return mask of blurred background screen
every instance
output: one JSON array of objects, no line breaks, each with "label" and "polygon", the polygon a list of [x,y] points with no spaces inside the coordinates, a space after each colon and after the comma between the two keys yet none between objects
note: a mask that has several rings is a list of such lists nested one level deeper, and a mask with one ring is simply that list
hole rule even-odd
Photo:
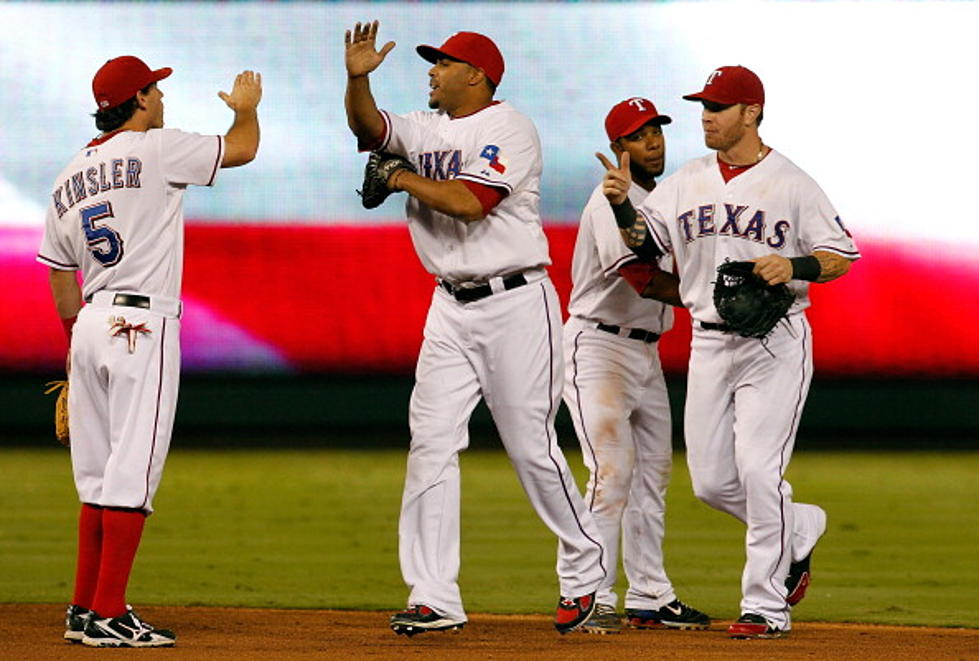
[{"label": "blurred background screen", "polygon": [[[675,121],[667,127],[667,174],[703,152],[699,105],[683,101],[719,65],[743,64],[760,75],[768,92],[761,137],[817,179],[864,254],[846,278],[813,288],[817,371],[838,376],[978,376],[976,293],[979,289],[979,217],[964,195],[973,188],[977,139],[965,120],[979,102],[970,67],[979,60],[973,26],[979,25],[979,2],[760,2],[590,3],[528,2],[237,3],[229,2],[0,3],[5,36],[1,42],[0,266],[6,302],[0,309],[0,371],[44,373],[64,363],[65,341],[50,299],[45,268],[34,261],[54,178],[75,151],[95,135],[90,78],[106,59],[129,53],[175,73],[164,81],[167,126],[202,133],[225,133],[232,115],[217,97],[243,68],[263,73],[261,154],[247,167],[221,172],[214,188],[188,191],[183,333],[184,370],[201,373],[411,373],[434,280],[419,265],[405,227],[402,195],[371,212],[361,208],[357,194],[365,162],[344,120],[343,32],[358,21],[381,20],[379,39],[398,43],[371,80],[378,105],[397,114],[426,107],[428,64],[415,53],[416,44],[438,45],[459,29],[483,32],[498,42],[507,66],[498,94],[536,121],[544,149],[542,211],[554,262],[550,271],[566,303],[577,216],[602,174],[593,152],[608,149],[602,122],[611,105],[630,96],[648,96]],[[662,345],[668,372],[684,372],[690,324],[682,317]]]}]

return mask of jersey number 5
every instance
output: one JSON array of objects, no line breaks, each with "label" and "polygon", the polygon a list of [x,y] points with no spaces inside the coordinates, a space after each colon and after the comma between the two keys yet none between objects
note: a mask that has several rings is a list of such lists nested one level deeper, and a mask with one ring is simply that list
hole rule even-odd
[{"label": "jersey number 5", "polygon": [[111,203],[103,202],[80,210],[82,226],[88,242],[88,247],[94,259],[107,268],[116,265],[123,256],[123,241],[119,234],[108,225],[98,226],[98,221],[113,217]]}]

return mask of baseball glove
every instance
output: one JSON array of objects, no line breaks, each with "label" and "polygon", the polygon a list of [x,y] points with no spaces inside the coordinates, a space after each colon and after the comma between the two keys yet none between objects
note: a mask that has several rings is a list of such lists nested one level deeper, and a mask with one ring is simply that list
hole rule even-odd
[{"label": "baseball glove", "polygon": [[730,331],[749,338],[764,338],[785,315],[794,301],[794,296],[785,284],[770,286],[753,273],[754,263],[747,261],[727,261],[717,267],[718,277],[714,285],[713,300],[718,313],[728,327]]},{"label": "baseball glove", "polygon": [[369,157],[365,169],[362,190],[356,192],[361,196],[363,208],[372,209],[381,205],[394,191],[388,188],[387,183],[391,175],[399,169],[409,169],[412,173],[416,171],[413,165],[403,157],[393,154],[382,152],[372,152]]},{"label": "baseball glove", "polygon": [[48,387],[44,394],[49,394],[58,391],[55,407],[55,434],[58,441],[64,446],[68,446],[70,441],[69,431],[68,402],[69,385],[67,380],[59,380],[46,383]]}]

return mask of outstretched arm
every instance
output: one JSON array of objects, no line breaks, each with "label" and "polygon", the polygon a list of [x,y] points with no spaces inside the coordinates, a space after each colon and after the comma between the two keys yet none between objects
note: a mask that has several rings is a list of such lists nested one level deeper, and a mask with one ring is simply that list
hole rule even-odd
[{"label": "outstretched arm", "polygon": [[348,29],[345,34],[345,63],[348,77],[345,98],[345,105],[348,122],[348,126],[361,143],[368,144],[375,142],[382,136],[384,129],[384,122],[378,110],[369,86],[369,74],[376,69],[395,46],[395,42],[388,42],[378,51],[375,46],[379,20],[363,25],[358,22],[352,31]]},{"label": "outstretched arm", "polygon": [[236,77],[231,93],[219,92],[218,95],[234,113],[234,122],[225,136],[225,150],[221,165],[222,169],[243,165],[253,160],[257,154],[260,136],[257,108],[262,96],[262,83],[261,74],[245,70]]}]

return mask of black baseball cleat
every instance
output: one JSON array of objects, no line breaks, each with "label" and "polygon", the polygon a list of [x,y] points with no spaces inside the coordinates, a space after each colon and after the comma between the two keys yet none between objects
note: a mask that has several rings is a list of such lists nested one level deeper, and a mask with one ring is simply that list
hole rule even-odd
[{"label": "black baseball cleat", "polygon": [[174,646],[176,637],[171,631],[159,629],[143,622],[131,608],[123,615],[112,618],[101,618],[96,612],[92,611],[81,641],[84,645],[92,647],[169,647]]},{"label": "black baseball cleat", "polygon": [[811,581],[811,561],[814,548],[826,530],[827,519],[825,511],[816,506],[802,504],[798,505],[815,520],[815,528],[817,532],[815,540],[807,555],[799,561],[791,563],[785,583],[787,594],[786,599],[787,605],[794,606],[804,598]]},{"label": "black baseball cleat", "polygon": [[594,614],[579,626],[579,630],[588,633],[603,635],[608,634],[616,634],[620,632],[622,628],[622,622],[620,617],[617,613],[615,607],[609,604],[597,603]]},{"label": "black baseball cleat", "polygon": [[461,630],[465,624],[466,620],[453,620],[424,605],[414,605],[408,607],[405,611],[399,612],[390,617],[390,627],[396,634],[410,637],[416,634],[433,631]]},{"label": "black baseball cleat", "polygon": [[728,635],[734,639],[774,639],[783,637],[788,633],[771,625],[763,616],[753,613],[743,613],[736,622],[730,625],[728,629]]},{"label": "black baseball cleat", "polygon": [[787,591],[786,602],[791,606],[798,604],[804,597],[811,580],[810,566],[812,554],[812,552],[800,561],[791,564],[785,583]]},{"label": "black baseball cleat", "polygon": [[85,627],[92,615],[92,611],[88,609],[72,604],[68,606],[65,618],[65,628],[64,639],[74,644],[81,643],[84,636]]},{"label": "black baseball cleat", "polygon": [[626,609],[627,624],[632,628],[642,629],[668,628],[682,630],[700,630],[707,629],[710,625],[711,621],[708,615],[678,600],[674,601],[658,609]]},{"label": "black baseball cleat", "polygon": [[576,598],[570,598],[560,597],[554,623],[555,628],[562,634],[577,630],[592,616],[596,609],[595,592]]}]

